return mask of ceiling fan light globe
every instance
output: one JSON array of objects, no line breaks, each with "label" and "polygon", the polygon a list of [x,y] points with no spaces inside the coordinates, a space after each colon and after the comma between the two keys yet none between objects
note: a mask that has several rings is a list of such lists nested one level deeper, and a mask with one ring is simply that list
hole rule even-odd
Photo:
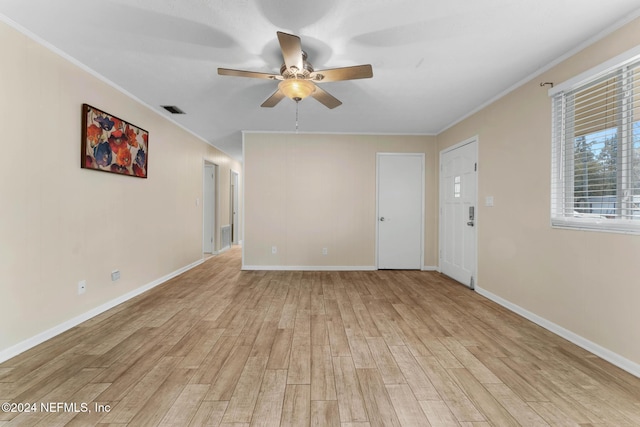
[{"label": "ceiling fan light globe", "polygon": [[309,96],[315,91],[316,87],[314,83],[308,80],[293,78],[289,78],[291,79],[286,79],[280,82],[278,86],[281,92],[282,92],[289,98],[297,102]]}]

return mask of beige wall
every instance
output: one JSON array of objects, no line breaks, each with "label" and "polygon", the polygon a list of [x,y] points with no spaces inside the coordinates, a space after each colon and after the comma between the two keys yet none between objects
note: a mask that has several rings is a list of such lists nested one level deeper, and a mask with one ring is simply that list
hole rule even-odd
[{"label": "beige wall", "polygon": [[[546,89],[538,85],[541,81],[559,83],[640,44],[640,21],[636,20],[621,29],[563,62],[438,136],[437,140],[439,151],[474,135],[479,135],[479,155],[478,286],[498,296],[636,363],[640,362],[640,236],[558,229],[550,228],[551,102]],[[484,207],[485,196],[494,196],[495,207]]]},{"label": "beige wall", "polygon": [[[376,152],[416,152],[425,154],[425,249],[424,266],[436,266],[436,203],[435,184],[437,157],[434,137],[421,136],[246,133],[244,137],[245,196],[245,215],[244,266],[259,266],[302,267],[311,266],[334,267],[375,267],[376,193]],[[328,247],[328,256],[320,254],[323,247]],[[278,254],[271,254],[271,246],[277,246]]]},{"label": "beige wall", "polygon": [[[196,206],[196,198],[202,200],[202,171],[204,158],[220,166],[219,225],[229,224],[229,168],[241,171],[241,165],[216,149],[0,21],[0,50],[3,56],[0,71],[0,277],[0,353],[47,330],[202,259],[202,205]],[[149,179],[141,179],[80,169],[81,103],[87,103],[118,116],[149,131]],[[77,296],[77,282],[87,280],[87,292]],[[110,272],[115,269],[121,270],[121,280],[111,283]]]}]

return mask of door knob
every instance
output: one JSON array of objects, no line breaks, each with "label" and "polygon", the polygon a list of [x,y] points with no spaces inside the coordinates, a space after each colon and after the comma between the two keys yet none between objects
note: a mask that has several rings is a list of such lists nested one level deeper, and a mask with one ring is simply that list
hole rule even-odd
[{"label": "door knob", "polygon": [[380,220],[382,222],[386,221],[385,220],[385,218],[384,217],[380,217],[379,221]]},{"label": "door knob", "polygon": [[474,221],[468,221],[467,224],[468,226],[472,226],[473,228],[474,224]]}]

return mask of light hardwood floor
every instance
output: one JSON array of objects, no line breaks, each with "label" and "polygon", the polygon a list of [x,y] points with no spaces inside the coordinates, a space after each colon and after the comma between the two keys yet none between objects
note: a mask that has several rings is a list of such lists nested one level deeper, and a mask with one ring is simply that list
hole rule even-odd
[{"label": "light hardwood floor", "polygon": [[[235,248],[190,271],[55,338],[0,365],[0,402],[37,403],[37,413],[0,412],[0,426],[107,426],[330,426],[353,427],[380,426],[505,426],[517,425],[592,426],[640,426],[640,380],[436,273],[412,271],[335,272],[240,272],[240,248]],[[43,412],[40,405],[47,402],[75,403],[77,408],[53,407],[61,412]]]}]

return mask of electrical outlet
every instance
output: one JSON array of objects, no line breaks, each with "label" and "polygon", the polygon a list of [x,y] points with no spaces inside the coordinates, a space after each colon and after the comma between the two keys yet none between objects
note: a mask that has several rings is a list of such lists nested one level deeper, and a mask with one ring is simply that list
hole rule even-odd
[{"label": "electrical outlet", "polygon": [[322,248],[322,255],[327,255],[328,253],[328,248],[324,247],[326,248]]},{"label": "electrical outlet", "polygon": [[276,246],[272,246],[271,252],[273,253],[271,254],[277,254],[277,248]]},{"label": "electrical outlet", "polygon": [[111,279],[112,281],[116,281],[120,279],[120,271],[118,270],[113,270],[111,274]]},{"label": "electrical outlet", "polygon": [[78,286],[77,289],[78,295],[81,295],[85,293],[86,291],[86,281],[84,280],[82,280],[78,282]]}]

